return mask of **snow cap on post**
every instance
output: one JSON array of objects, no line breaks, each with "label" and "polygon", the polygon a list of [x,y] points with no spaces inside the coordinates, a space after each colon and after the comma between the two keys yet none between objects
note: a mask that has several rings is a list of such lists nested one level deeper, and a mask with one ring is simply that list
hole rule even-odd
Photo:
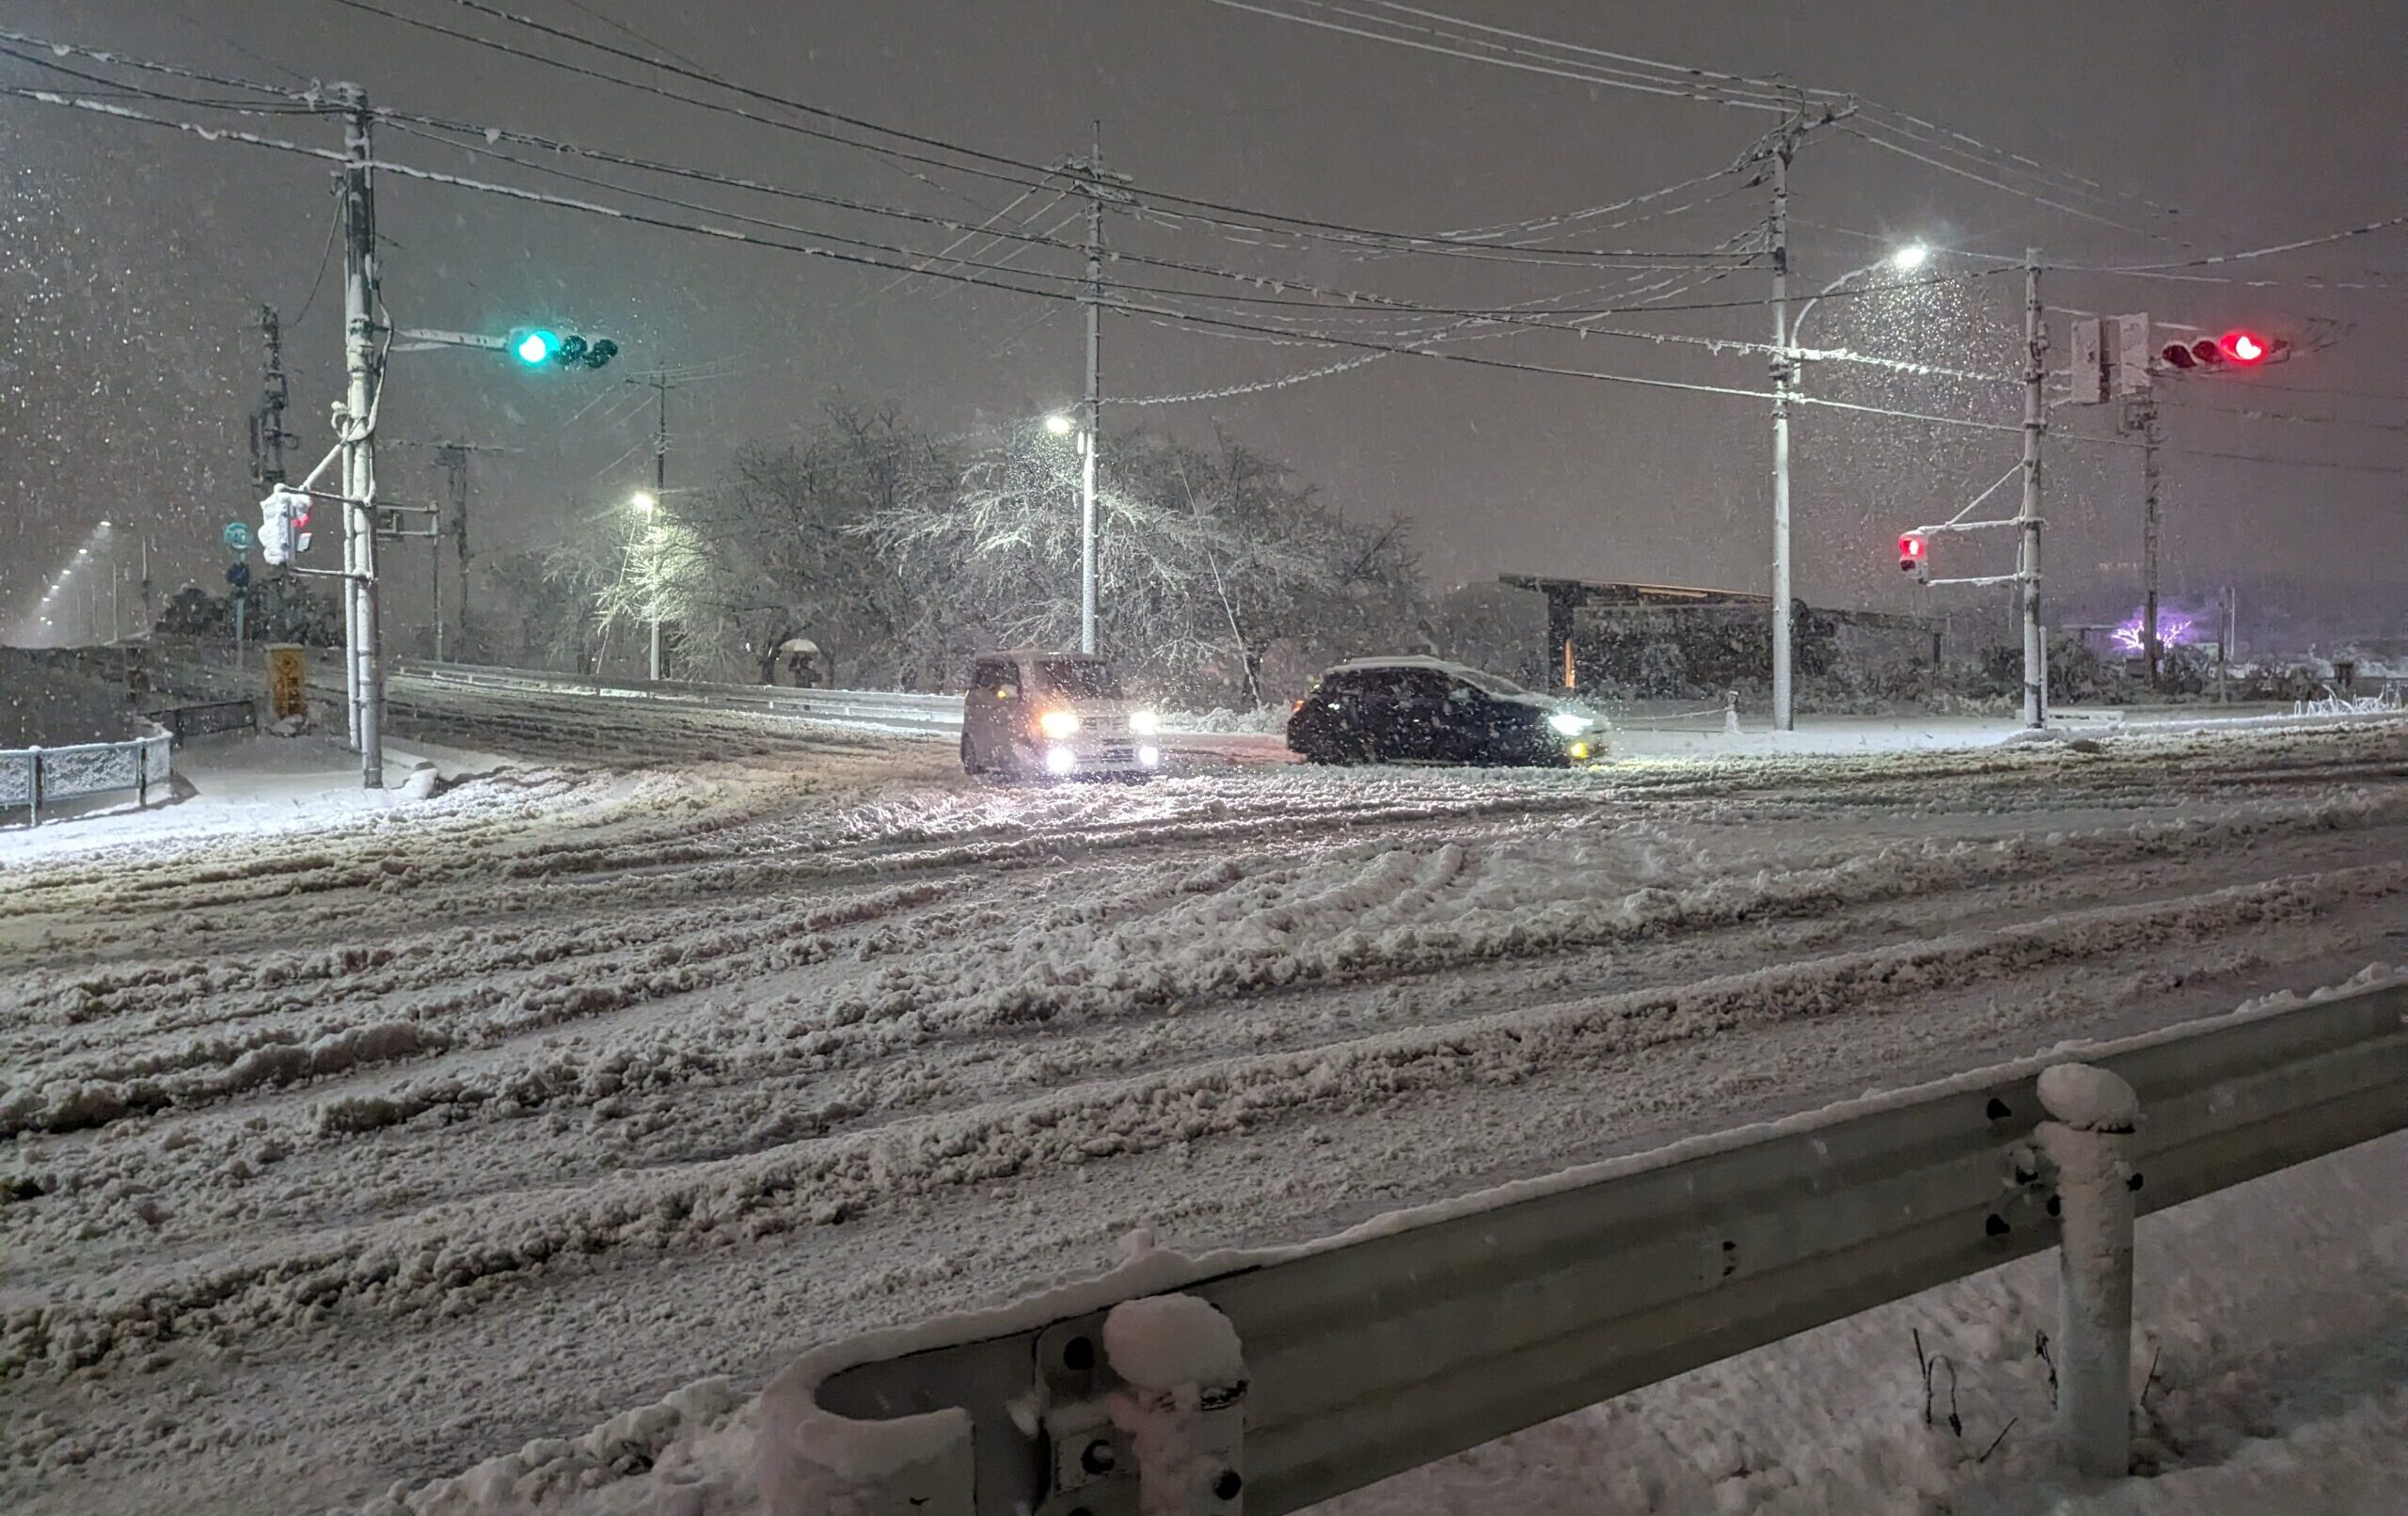
[{"label": "snow cap on post", "polygon": [[2126,1081],[2105,1069],[2083,1064],[2063,1064],[2045,1069],[2038,1078],[2037,1092],[2042,1104],[2052,1119],[2076,1130],[2112,1132],[2135,1131],[2140,1113],[2137,1096]]}]

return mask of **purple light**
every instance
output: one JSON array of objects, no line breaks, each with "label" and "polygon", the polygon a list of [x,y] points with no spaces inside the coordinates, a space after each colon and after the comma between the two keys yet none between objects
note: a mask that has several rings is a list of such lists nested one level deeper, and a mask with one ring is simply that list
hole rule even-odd
[{"label": "purple light", "polygon": [[[2159,639],[2162,645],[2170,646],[2194,641],[2195,618],[2162,608],[2159,618]],[[2112,637],[2116,645],[2126,652],[2136,655],[2146,653],[2145,609],[2133,613],[2130,619],[2113,630]]]}]

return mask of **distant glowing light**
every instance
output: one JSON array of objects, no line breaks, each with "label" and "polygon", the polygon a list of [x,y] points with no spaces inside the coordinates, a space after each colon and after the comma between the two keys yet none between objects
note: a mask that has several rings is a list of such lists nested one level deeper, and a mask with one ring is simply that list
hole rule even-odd
[{"label": "distant glowing light", "polygon": [[535,329],[523,334],[513,350],[520,361],[529,365],[538,365],[550,358],[559,346],[559,340],[556,334],[545,329]]},{"label": "distant glowing light", "polygon": [[629,497],[629,504],[639,512],[648,513],[654,511],[658,503],[656,497],[651,492],[638,490]]},{"label": "distant glowing light", "polygon": [[1930,248],[1925,244],[1918,242],[1902,246],[1892,255],[1891,261],[1893,267],[1901,272],[1912,272],[1924,266],[1930,257]]},{"label": "distant glowing light", "polygon": [[2265,357],[2267,350],[2265,344],[2252,334],[2245,331],[2237,331],[2226,336],[2225,345],[2231,357],[2239,363],[2255,363]]},{"label": "distant glowing light", "polygon": [[1058,412],[1048,415],[1044,419],[1044,426],[1049,434],[1058,436],[1068,436],[1074,429],[1074,423],[1068,415]]},{"label": "distant glowing light", "polygon": [[[2161,609],[2159,620],[2159,640],[2162,645],[2170,646],[2192,643],[2197,640],[2195,618]],[[2115,644],[2124,651],[2137,655],[2147,652],[2146,611],[2142,609],[2113,630],[2112,637]]]},{"label": "distant glowing light", "polygon": [[1070,748],[1055,746],[1049,749],[1045,755],[1044,763],[1049,775],[1061,776],[1069,774],[1075,766],[1076,759],[1074,751]]}]

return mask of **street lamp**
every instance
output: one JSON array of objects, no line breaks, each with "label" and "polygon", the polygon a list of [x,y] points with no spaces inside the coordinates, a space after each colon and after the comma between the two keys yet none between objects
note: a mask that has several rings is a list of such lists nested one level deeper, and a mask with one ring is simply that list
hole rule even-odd
[{"label": "street lamp", "polygon": [[1075,431],[1075,421],[1066,414],[1057,412],[1047,415],[1044,419],[1044,426],[1048,433],[1056,436],[1068,436]]},{"label": "street lamp", "polygon": [[1774,490],[1775,548],[1773,599],[1773,719],[1776,730],[1795,731],[1795,705],[1793,670],[1794,611],[1791,586],[1791,485],[1788,433],[1790,404],[1803,372],[1798,334],[1816,303],[1853,280],[1886,268],[1905,274],[1920,269],[1930,258],[1931,247],[1919,240],[1904,245],[1876,261],[1839,276],[1804,303],[1794,319],[1780,324],[1784,305],[1776,305],[1778,350],[1773,362],[1775,384],[1774,428],[1775,485]]}]

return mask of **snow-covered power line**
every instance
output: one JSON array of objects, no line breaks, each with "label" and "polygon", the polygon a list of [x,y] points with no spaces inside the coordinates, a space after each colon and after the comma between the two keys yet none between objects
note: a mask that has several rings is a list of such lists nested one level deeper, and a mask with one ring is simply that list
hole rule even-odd
[{"label": "snow-covered power line", "polygon": [[2188,260],[2153,263],[2104,265],[2054,264],[2051,267],[2083,273],[2134,275],[2203,268],[2266,258],[2349,241],[2408,226],[2408,212],[2402,212],[2371,222],[2264,246],[2235,252],[2206,255]]}]

